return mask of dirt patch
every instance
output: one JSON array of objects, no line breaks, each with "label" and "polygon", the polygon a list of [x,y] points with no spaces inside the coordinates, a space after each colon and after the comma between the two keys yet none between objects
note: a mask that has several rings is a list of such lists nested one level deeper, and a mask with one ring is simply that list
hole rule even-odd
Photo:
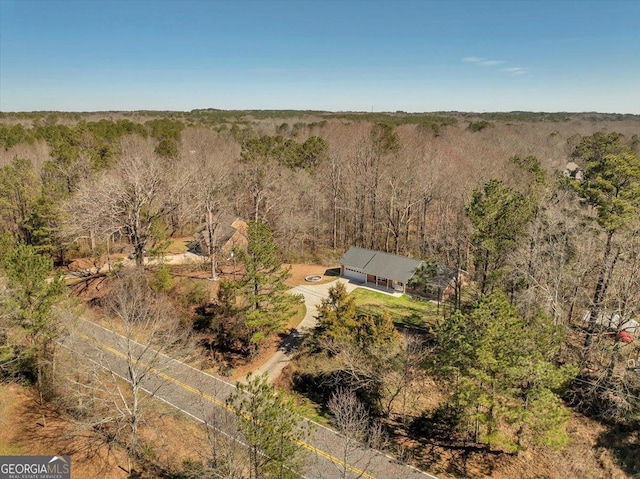
[{"label": "dirt patch", "polygon": [[107,479],[124,478],[129,476],[117,466],[119,464],[127,464],[123,454],[116,450],[104,448],[94,448],[86,433],[82,433],[73,423],[50,407],[39,405],[30,389],[14,384],[5,384],[0,386],[0,417],[2,417],[2,431],[0,443],[0,452],[10,454],[33,455],[70,455],[72,462],[72,478],[98,477]]},{"label": "dirt patch", "polygon": [[91,305],[107,295],[111,288],[110,281],[106,275],[102,275],[98,276],[78,279],[67,283],[74,295],[86,303]]},{"label": "dirt patch", "polygon": [[[336,276],[330,274],[336,271],[335,270],[336,266],[311,265],[305,264],[294,264],[290,265],[286,264],[285,267],[291,266],[291,277],[285,282],[288,286],[293,287],[303,284],[323,284],[335,280]],[[314,276],[316,275],[321,276],[321,280],[310,283],[304,280],[306,276]]]},{"label": "dirt patch", "polygon": [[[41,405],[36,399],[32,389],[14,384],[0,384],[0,455],[71,455],[71,478],[123,479],[130,477],[123,468],[127,464],[125,451],[115,443],[97,442],[91,428],[48,404]],[[147,420],[140,430],[140,435],[146,446],[146,451],[153,456],[153,460],[161,469],[152,468],[135,476],[141,479],[173,476],[169,473],[179,470],[186,459],[201,460],[211,457],[212,453],[201,425],[170,406],[155,400],[149,406]]]},{"label": "dirt patch", "polygon": [[261,366],[277,351],[282,340],[281,338],[270,338],[264,342],[267,342],[261,348],[260,352],[249,360],[244,360],[247,362],[239,362],[232,370],[230,379],[235,380],[245,376],[250,372],[257,370]]},{"label": "dirt patch", "polygon": [[95,268],[101,268],[110,262],[112,265],[119,261],[127,258],[127,255],[123,253],[112,253],[108,259],[106,255],[92,258],[79,258],[75,259],[63,268],[62,269],[64,273],[71,273],[89,270],[95,270]]}]

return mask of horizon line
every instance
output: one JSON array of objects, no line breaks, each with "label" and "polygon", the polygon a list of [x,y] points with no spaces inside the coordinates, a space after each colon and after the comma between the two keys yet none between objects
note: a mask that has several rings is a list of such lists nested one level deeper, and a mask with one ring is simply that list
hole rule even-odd
[{"label": "horizon line", "polygon": [[350,113],[365,114],[402,114],[409,115],[432,114],[458,114],[471,113],[475,114],[510,113],[557,114],[591,114],[624,115],[640,116],[640,113],[613,111],[581,110],[570,111],[566,110],[490,110],[434,110],[430,111],[380,110],[327,110],[284,108],[250,108],[226,109],[209,107],[211,108],[196,108],[188,110],[158,109],[143,109],[85,110],[12,110],[8,111],[0,110],[0,115],[23,114],[50,114],[54,113],[71,114],[127,113],[187,113],[211,111],[222,112],[290,112],[332,114],[346,114]]}]

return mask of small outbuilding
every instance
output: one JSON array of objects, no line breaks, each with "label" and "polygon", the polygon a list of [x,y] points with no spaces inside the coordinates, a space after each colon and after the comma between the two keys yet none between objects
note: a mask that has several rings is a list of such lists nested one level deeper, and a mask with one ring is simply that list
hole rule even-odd
[{"label": "small outbuilding", "polygon": [[398,292],[406,292],[406,286],[418,267],[422,264],[422,260],[409,258],[403,256],[357,247],[351,247],[340,259],[341,276],[365,284],[369,284]]},{"label": "small outbuilding", "polygon": [[[640,334],[640,325],[636,320],[623,318],[621,315],[615,312],[600,312],[596,318],[596,324],[612,331],[625,332],[629,334]],[[591,311],[586,311],[582,318],[583,322],[588,323],[591,318]]]}]

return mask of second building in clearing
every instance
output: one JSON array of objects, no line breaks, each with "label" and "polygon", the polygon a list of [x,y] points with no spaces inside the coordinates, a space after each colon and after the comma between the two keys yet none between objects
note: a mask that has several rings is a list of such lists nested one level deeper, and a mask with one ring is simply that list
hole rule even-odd
[{"label": "second building in clearing", "polygon": [[341,276],[361,283],[365,283],[391,290],[401,292],[406,292],[406,285],[422,262],[421,260],[409,258],[403,256],[357,247],[352,247],[340,258]]}]

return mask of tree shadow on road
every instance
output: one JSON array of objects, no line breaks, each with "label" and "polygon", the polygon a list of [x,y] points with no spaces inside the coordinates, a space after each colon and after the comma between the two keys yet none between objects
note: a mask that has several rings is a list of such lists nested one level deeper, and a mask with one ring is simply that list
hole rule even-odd
[{"label": "tree shadow on road", "polygon": [[278,347],[278,350],[282,351],[286,354],[290,354],[297,349],[298,349],[302,342],[304,335],[302,332],[295,328],[293,328],[290,333],[280,335],[281,341]]}]

